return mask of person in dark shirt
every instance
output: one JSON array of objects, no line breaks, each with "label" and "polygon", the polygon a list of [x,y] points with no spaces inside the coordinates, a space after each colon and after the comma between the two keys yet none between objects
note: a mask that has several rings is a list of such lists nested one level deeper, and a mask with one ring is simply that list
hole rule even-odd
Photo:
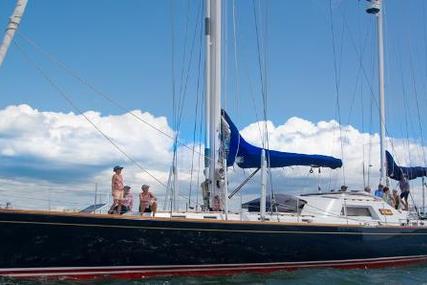
[{"label": "person in dark shirt", "polygon": [[399,182],[399,187],[401,191],[400,197],[402,201],[403,209],[404,210],[409,210],[408,197],[410,193],[410,187],[409,182],[406,175],[403,175],[400,181]]}]

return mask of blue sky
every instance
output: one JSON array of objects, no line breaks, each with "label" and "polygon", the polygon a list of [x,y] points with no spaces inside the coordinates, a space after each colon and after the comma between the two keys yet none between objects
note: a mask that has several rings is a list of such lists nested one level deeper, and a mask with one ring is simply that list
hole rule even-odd
[{"label": "blue sky", "polygon": [[[125,111],[138,110],[152,114],[156,123],[162,115],[168,119],[168,125],[161,121],[160,126],[175,128],[172,85],[172,54],[174,59],[176,94],[185,94],[181,137],[189,143],[192,139],[196,98],[202,94],[203,70],[199,79],[199,64],[201,38],[201,1],[76,0],[70,1],[30,1],[16,39],[17,44],[67,93],[81,110],[100,112],[95,117],[108,127],[111,120],[123,120]],[[348,0],[318,0],[296,1],[271,0],[261,1],[238,0],[225,2],[224,89],[223,102],[230,115],[241,130],[261,118],[262,106],[254,7],[259,26],[262,60],[266,59],[267,104],[268,118],[277,126],[287,126],[288,119],[297,116],[315,124],[320,121],[339,120],[363,132],[375,133],[378,125],[377,100],[375,18],[365,13],[366,1]],[[425,141],[427,118],[424,114],[427,107],[427,4],[422,0],[405,1],[385,0],[387,128],[390,136],[397,138],[409,138],[418,142]],[[23,108],[12,111],[43,123],[43,127],[48,128],[57,148],[65,138],[84,143],[87,128],[79,126],[82,135],[76,138],[49,121],[53,112],[57,122],[65,122],[74,128],[81,118],[57,114],[75,111],[37,71],[16,46],[12,45],[0,72],[0,111],[11,105],[27,104],[33,109]],[[9,147],[5,142],[0,165],[12,165],[0,177],[37,178],[53,182],[79,178],[109,176],[109,172],[101,172],[116,162],[102,160],[92,166],[69,163],[68,156],[53,159],[47,153]],[[97,88],[123,105],[125,110],[113,106],[51,62],[26,41],[24,37],[31,39],[45,51],[55,56]],[[127,123],[125,136],[133,137],[128,150],[138,158],[142,157],[135,138],[141,139],[137,125]],[[0,28],[5,26],[15,4],[13,0],[0,1]],[[237,72],[235,67],[233,27],[233,2],[236,16]],[[46,134],[39,129],[37,134],[17,135],[11,138],[40,140]],[[367,143],[357,133],[352,144]],[[338,116],[336,83],[338,87],[341,114]],[[302,147],[288,150],[312,152],[309,148]],[[160,171],[152,159],[145,162]],[[62,147],[66,154],[77,155],[70,149]],[[25,125],[26,121],[22,121],[13,132]],[[160,170],[168,172],[165,162]],[[141,125],[142,131],[154,136]],[[0,143],[6,134],[0,133]],[[34,109],[49,113],[35,113]],[[334,64],[338,67],[335,77]],[[157,145],[154,138],[150,145]]]},{"label": "blue sky", "polygon": [[[175,59],[177,90],[180,85],[184,40],[191,40],[200,5],[199,1],[143,1],[60,1],[47,0],[43,1],[30,1],[20,31],[36,42],[45,50],[55,55],[100,89],[120,101],[129,109],[140,109],[172,119],[171,18],[174,13]],[[261,10],[268,9],[267,30],[267,57],[268,111],[269,119],[278,124],[295,115],[314,121],[338,118],[337,112],[330,12],[330,1],[271,1],[261,1]],[[361,101],[363,96],[365,110],[364,129],[369,129],[370,84],[377,93],[374,28],[374,19],[364,12],[365,1],[332,1],[332,14],[338,71],[342,122],[362,128]],[[405,1],[387,0],[386,5],[387,88],[387,101],[389,128],[393,135],[402,136],[403,130],[400,115],[402,111],[402,87],[399,78],[404,77],[412,121],[416,125],[419,119],[413,115],[415,111],[412,77],[413,71],[421,110],[426,108],[426,62],[425,8],[422,0],[412,1],[410,6]],[[227,1],[227,30],[228,42],[226,71],[228,84],[226,91],[227,108],[241,127],[256,120],[250,93],[254,94],[256,108],[261,111],[260,90],[253,8],[253,1],[236,1],[238,60],[240,71],[236,77],[232,36],[232,1]],[[25,60],[13,45],[0,74],[0,106],[25,103],[41,110],[66,111],[72,110]],[[96,110],[106,114],[118,114],[122,111],[99,97],[55,67],[19,38],[19,43],[65,88],[83,110]],[[195,63],[191,75],[185,104],[184,127],[191,125],[194,116],[195,86],[197,78]],[[4,26],[15,2],[10,0],[0,2],[0,23]],[[363,49],[362,61],[369,83],[359,69],[360,52],[355,49]],[[236,78],[240,85],[239,108],[236,107]],[[193,56],[193,63],[197,62],[198,38]],[[372,127],[375,131],[377,115],[374,111]],[[184,28],[189,17],[189,26],[187,36]],[[415,129],[411,136],[420,136]],[[260,18],[264,13],[257,11]]]}]

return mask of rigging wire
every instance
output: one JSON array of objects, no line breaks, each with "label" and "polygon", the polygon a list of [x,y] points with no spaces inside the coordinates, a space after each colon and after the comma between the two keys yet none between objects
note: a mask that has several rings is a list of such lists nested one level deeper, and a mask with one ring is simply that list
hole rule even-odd
[{"label": "rigging wire", "polygon": [[426,164],[426,156],[424,146],[423,127],[422,129],[419,101],[417,88],[415,76],[412,55],[411,51],[412,52],[411,48],[409,48],[409,59],[412,81],[414,94],[416,105],[418,121],[418,125],[420,133],[421,142],[421,146],[424,164]]},{"label": "rigging wire", "polygon": [[266,103],[267,105],[266,99],[264,78],[264,74],[263,69],[264,65],[262,56],[261,51],[262,50],[260,40],[260,34],[258,24],[259,26],[256,8],[255,0],[252,0],[253,11],[255,28],[256,35],[257,55],[257,60],[259,72],[260,81],[261,85],[261,94],[263,105],[263,114],[264,130],[261,134],[263,135],[261,136],[262,142],[262,146],[265,150],[267,147],[266,145],[267,139],[265,136],[268,134],[267,128],[267,124]]},{"label": "rigging wire", "polygon": [[[332,43],[333,58],[334,60],[333,64],[334,72],[335,83],[336,101],[336,105],[339,124],[340,143],[341,151],[341,156],[344,161],[344,144],[343,139],[342,122],[341,117],[340,94],[340,80],[338,72],[337,53],[336,48],[335,31],[333,17],[332,4],[332,0],[329,0],[329,8],[330,24],[330,28]],[[343,163],[342,169],[343,181],[344,185],[346,184],[345,167]]]},{"label": "rigging wire", "polygon": [[[200,177],[202,166],[202,158],[199,154],[198,159],[197,180],[196,184],[198,188],[200,184]],[[203,116],[204,118],[203,110],[201,110],[200,115],[200,122],[201,122],[199,126],[199,138],[200,140],[203,136]],[[196,207],[198,207],[200,203],[199,202],[199,192],[201,191],[196,191]],[[202,149],[202,143],[200,143],[198,144],[199,148],[199,153],[201,153]],[[204,101],[205,97],[203,95],[202,97],[202,101]]]},{"label": "rigging wire", "polygon": [[232,14],[233,34],[233,39],[234,59],[235,76],[236,90],[236,94],[235,96],[236,100],[235,105],[237,116],[239,116],[240,95],[240,77],[239,66],[237,52],[238,48],[237,41],[237,24],[236,20],[237,16],[236,7],[236,0],[232,0]]},{"label": "rigging wire", "polygon": [[[409,159],[411,162],[411,156],[409,138],[409,133],[408,112],[409,108],[408,103],[408,99],[407,101],[408,96],[405,83],[404,75],[402,71],[403,69],[401,60],[398,60],[399,67],[400,73],[400,77],[402,92],[402,98],[404,110],[404,114],[405,132],[405,136],[406,140],[405,143],[408,155],[409,155]],[[400,59],[400,57],[396,57],[396,59]]]},{"label": "rigging wire", "polygon": [[[175,124],[176,120],[176,115],[175,113],[177,101],[176,103],[176,74],[175,69],[176,71],[175,64],[175,32],[174,34],[175,28],[175,1],[170,1],[170,21],[171,43],[171,71],[172,103],[173,121]],[[175,135],[174,142],[174,146],[175,148],[175,143],[176,137]]]},{"label": "rigging wire", "polygon": [[[196,45],[197,34],[202,22],[200,15],[202,14],[203,6],[201,2],[197,10],[196,23],[194,26],[193,36],[191,42],[189,38],[190,30],[190,18],[191,11],[189,3],[187,1],[186,10],[186,15],[183,53],[180,78],[179,91],[176,91],[175,56],[175,7],[171,1],[171,39],[173,43],[171,52],[172,54],[173,90],[173,109],[174,127],[176,131],[176,134],[173,146],[173,156],[169,184],[169,188],[171,192],[176,191],[178,166],[178,143],[183,116],[183,112],[187,95],[188,85],[193,65],[194,49]],[[190,176],[191,176],[190,185],[190,190],[188,200],[188,205],[191,206],[191,189],[193,165],[193,160],[192,161]],[[193,159],[195,152],[194,143],[191,149]],[[200,78],[200,60],[199,60],[198,69],[198,75]],[[200,41],[199,50],[201,49],[201,43]],[[201,51],[199,51],[199,58],[201,55]],[[193,142],[196,141],[194,137]],[[196,122],[197,113],[195,120]],[[200,35],[202,34],[200,30]]]},{"label": "rigging wire", "polygon": [[[9,198],[24,199],[34,201],[51,202],[64,203],[67,205],[75,206],[79,206],[79,207],[83,205],[83,203],[67,201],[62,200],[58,200],[43,198],[38,198],[29,196],[10,194],[8,193],[4,195],[7,196]],[[4,189],[0,189],[0,191],[9,191],[5,189]]]},{"label": "rigging wire", "polygon": [[[127,113],[133,117],[138,121],[146,125],[173,141],[175,141],[175,136],[170,134],[151,123],[147,121],[133,111],[128,111],[128,109],[123,105],[97,88],[87,80],[85,79],[52,54],[42,49],[41,46],[36,43],[27,36],[22,33],[23,32],[18,32],[17,35],[40,53],[45,56],[48,60],[59,67],[68,74],[73,77],[82,84],[86,86],[91,90],[97,95],[103,98],[111,104],[115,106],[122,111]],[[192,151],[192,147],[189,145],[178,139],[177,144],[191,151]],[[199,154],[204,156],[204,154],[200,152]],[[207,155],[205,159],[210,159]]]},{"label": "rigging wire", "polygon": [[260,38],[261,36],[259,30],[258,23],[258,19],[256,9],[255,0],[253,0],[253,10],[255,26],[256,36],[257,50],[257,54],[259,73],[261,85],[261,94],[263,102],[263,111],[264,131],[264,135],[262,143],[263,143],[263,148],[267,148],[266,143],[268,142],[267,135],[268,137],[267,122],[267,99],[265,79],[264,76],[265,76],[264,72],[265,68],[265,57],[264,59],[261,52],[263,47]]},{"label": "rigging wire", "polygon": [[[368,75],[365,66],[363,62],[362,50],[357,48],[353,35],[346,18],[344,16],[343,19],[345,24],[345,28],[347,29],[351,44],[355,51],[359,59],[360,68],[362,69],[362,73],[368,87],[370,96],[369,97],[369,124],[368,133],[371,134],[372,133],[373,117],[373,108],[374,104],[379,110],[379,105],[376,98],[373,90],[372,83],[369,79],[373,77]],[[370,185],[370,168],[372,164],[372,136],[370,135],[368,145],[369,145],[368,150],[368,164],[367,185]],[[374,63],[374,59],[372,56],[371,65],[373,71]],[[370,33],[370,29],[368,29],[368,33],[367,38]],[[363,109],[363,103],[362,106]]]},{"label": "rigging wire", "polygon": [[[258,130],[260,138],[262,139],[263,135],[262,136],[262,131],[260,125],[260,114],[259,116],[257,105],[255,100],[254,89],[253,83],[249,73],[248,70],[247,66],[244,66],[247,68],[243,68],[244,72],[245,72],[246,78],[249,84],[249,92],[250,98],[252,102],[252,105],[257,123],[256,123]],[[243,61],[243,64],[245,64],[245,61]]]},{"label": "rigging wire", "polygon": [[[193,66],[194,50],[196,45],[197,33],[199,30],[199,34],[202,34],[201,27],[202,20],[196,22],[194,29],[189,56],[187,64],[186,63],[187,68],[184,72],[183,68],[183,73],[186,73],[184,79],[181,83],[181,88],[180,103],[178,107],[179,109],[179,117],[177,118],[178,122],[177,126],[177,130],[180,130],[181,128],[182,119],[186,96],[188,94],[187,90],[191,72]],[[200,4],[196,17],[196,19],[200,19],[202,14],[203,6],[204,5]],[[199,46],[201,48],[202,44],[201,42]],[[183,57],[186,57],[185,53]]]},{"label": "rigging wire", "polygon": [[[199,93],[201,93],[200,84],[203,69],[202,62],[202,51],[203,37],[203,33],[200,32],[199,46],[198,63],[198,74],[196,82],[196,90],[195,117],[193,129],[193,148],[191,160],[190,181],[189,198],[188,202],[190,208],[191,204],[192,184],[193,179],[194,161],[195,152],[196,144],[197,122],[198,122],[199,103],[200,99],[199,97],[201,97]],[[200,164],[200,156],[198,160]],[[200,120],[200,125],[202,125],[201,121]],[[197,170],[200,171],[200,168]],[[199,140],[201,137],[200,135]]]},{"label": "rigging wire", "polygon": [[[238,42],[237,31],[237,20],[236,22],[237,17],[236,0],[232,0],[232,22],[233,34],[232,32],[233,38],[234,69],[235,75],[235,106],[236,112],[235,112],[237,117],[240,117],[240,81],[240,72],[238,56],[237,51],[238,51],[238,47],[237,40]],[[239,137],[237,145],[237,150],[234,158],[235,160],[239,152],[241,139],[240,140],[240,135]],[[254,97],[252,93],[252,90],[250,90],[250,94],[254,105]],[[257,112],[255,107],[254,107],[256,116],[257,116]]]},{"label": "rigging wire", "polygon": [[[409,76],[411,80],[412,85],[412,89],[414,94],[416,109],[416,113],[418,121],[418,128],[420,133],[421,141],[420,146],[424,164],[426,164],[426,156],[425,152],[424,143],[423,127],[421,122],[420,107],[417,84],[414,70],[413,51],[411,43],[412,42],[409,38],[409,34],[407,33],[407,40],[404,42],[409,46],[404,49],[407,50],[409,66]],[[410,163],[413,161],[412,157],[411,146],[409,136],[409,126],[415,135],[415,129],[412,120],[410,122],[408,118],[409,108],[409,104],[410,100],[407,94],[406,86],[404,82],[404,74],[403,70],[401,57],[395,56],[396,60],[398,60],[399,69],[400,73],[400,77],[402,92],[403,105],[405,113],[405,129],[406,127],[405,135],[406,139],[405,144],[409,159]],[[407,25],[406,27],[408,33],[409,31]]]},{"label": "rigging wire", "polygon": [[[142,171],[144,172],[157,182],[160,185],[167,189],[167,185],[155,176],[140,163],[125,151],[111,138],[104,132],[83,112],[71,99],[68,95],[37,63],[33,60],[29,56],[21,46],[15,41],[13,42],[17,49],[23,56],[26,61],[39,72],[39,73],[64,100],[69,104],[71,108],[75,110],[76,114],[79,114],[103,137],[119,152],[125,157]],[[186,199],[187,197],[179,195]]]},{"label": "rigging wire", "polygon": [[[347,124],[350,124],[352,115],[354,109],[353,107],[355,104],[356,96],[358,93],[360,97],[361,119],[361,128],[363,133],[365,130],[365,106],[363,93],[364,87],[363,82],[361,78],[364,66],[363,65],[364,53],[367,52],[367,48],[368,40],[370,35],[371,29],[367,28],[363,36],[361,30],[361,26],[360,15],[358,18],[358,34],[361,39],[357,41],[359,44],[357,48],[353,43],[355,49],[358,60],[358,68],[355,85],[350,106],[350,109],[348,113]],[[369,177],[369,173],[371,154],[371,136],[369,136],[368,161],[368,166],[366,163],[366,144],[363,140],[362,149],[362,162],[363,188],[370,185]],[[342,17],[343,25],[343,35],[347,29],[352,41],[352,31],[349,27],[348,23],[347,18],[344,13],[339,13]],[[366,166],[367,166],[368,178],[366,182]],[[369,128],[371,128],[371,120],[370,122]]]},{"label": "rigging wire", "polygon": [[[186,75],[185,70],[185,63],[187,56],[187,47],[189,38],[188,33],[189,35],[190,12],[190,1],[186,1],[186,17],[184,33],[183,35],[184,41],[183,53],[181,67],[180,81],[180,85],[178,95],[178,103],[173,110],[174,116],[175,127],[178,131],[178,127],[180,123],[180,112],[182,104],[183,96],[184,96],[183,92],[184,86],[184,76]],[[173,39],[175,35],[175,27],[173,22],[171,31]],[[173,10],[173,21],[175,16],[175,10]],[[175,53],[175,49],[173,47],[172,51],[173,55]],[[170,1],[173,2],[175,1]],[[174,95],[175,97],[175,92]]]},{"label": "rigging wire", "polygon": [[[359,60],[359,65],[356,78],[356,82],[354,92],[353,90],[352,102],[350,105],[349,115],[347,121],[349,125],[350,123],[351,118],[356,95],[358,90],[357,91],[359,85],[362,86],[362,82],[361,78],[363,66],[364,51],[366,51],[366,47],[370,33],[370,29],[366,29],[366,32],[363,41],[363,43],[359,41],[360,43],[358,54],[357,53]],[[347,21],[345,16],[343,14],[344,27],[346,27]],[[363,96],[363,93],[361,91],[360,96]],[[362,112],[363,110],[363,101],[362,104]]]},{"label": "rigging wire", "polygon": [[64,90],[57,85],[47,74],[40,66],[33,61],[16,41],[14,41],[14,44],[28,62],[31,65],[38,71],[51,86],[52,88],[56,90],[61,97],[77,112],[75,113],[82,115],[87,122],[95,128],[97,132],[103,136],[113,147],[130,161],[136,165],[139,169],[146,173],[157,182],[164,187],[166,187],[166,185],[146,169],[137,161],[126,152],[110,137],[105,133],[74,103]]},{"label": "rigging wire", "polygon": [[[268,74],[268,70],[267,66],[268,62],[269,40],[269,30],[268,19],[270,19],[270,7],[269,2],[265,2],[264,23],[264,42],[265,40],[264,47],[264,58],[265,58],[264,62],[265,84],[266,104],[265,109],[266,109],[265,113],[267,114],[268,102]],[[270,192],[271,198],[273,203],[270,203],[270,213],[277,209],[273,209],[274,204],[276,200],[275,197],[274,184],[273,177],[273,173],[271,169],[271,155],[269,151],[267,155],[268,157],[268,168]],[[270,137],[268,133],[268,128],[267,131],[267,145],[270,150]]]},{"label": "rigging wire", "polygon": [[[200,83],[201,73],[202,52],[203,36],[201,23],[203,22],[201,17],[203,8],[202,1],[200,3],[196,18],[197,20],[194,29],[191,45],[190,51],[185,77],[185,81],[181,83],[182,88],[179,115],[177,129],[179,135],[180,131],[183,117],[183,112],[187,93],[188,84],[193,64],[193,59],[194,51],[196,44],[197,35],[199,35],[199,48],[197,66],[196,93],[196,99],[194,123],[193,136],[193,140],[192,155],[190,173],[190,188],[189,192],[188,203],[189,207],[191,207],[191,202],[192,184],[194,164],[195,146],[196,136],[197,120],[197,116],[199,104],[199,97]],[[185,59],[185,53],[184,56]]]},{"label": "rigging wire", "polygon": [[[371,108],[370,113],[370,127],[371,129],[372,127],[372,123],[373,119],[372,117],[373,113],[372,108],[375,106],[378,111],[380,108],[379,103],[375,95],[375,93],[373,89],[372,83],[370,79],[373,76],[369,76],[363,63],[362,64],[362,73],[369,89],[370,97],[371,100],[370,105]],[[346,29],[347,29],[351,44],[355,51],[358,55],[360,57],[361,55],[357,47],[350,28],[345,18],[344,17],[344,21]],[[385,131],[388,138],[389,139],[391,148],[394,153],[395,149],[394,144],[387,126],[386,125]],[[370,136],[369,141],[369,163],[367,164],[371,165],[372,140],[372,136]],[[373,58],[371,62],[375,62]],[[372,63],[372,69],[374,65]],[[370,133],[373,131],[370,129]],[[369,181],[369,176],[368,178],[368,183]]]},{"label": "rigging wire", "polygon": [[425,3],[427,2],[423,1],[422,0],[422,4],[423,26],[423,39],[425,55],[425,74],[427,78],[427,27],[426,20],[427,20]]},{"label": "rigging wire", "polygon": [[[170,20],[171,42],[171,76],[172,98],[172,103],[173,123],[176,124],[176,114],[175,112],[177,103],[176,100],[176,85],[175,48],[175,1],[170,1]],[[177,149],[178,131],[175,124],[175,127],[176,132],[173,141],[173,149],[172,164],[170,169],[168,181],[167,183],[166,194],[164,198],[164,209],[167,210],[168,201],[170,201],[170,210],[173,210],[172,200],[174,191],[173,186],[176,178],[175,174],[177,165]]]},{"label": "rigging wire", "polygon": [[[267,23],[268,15],[268,3],[266,2],[264,13],[264,17],[262,17],[263,13],[262,12],[261,2],[258,0],[258,8],[260,15],[258,18],[257,14],[255,0],[253,0],[253,10],[255,27],[257,48],[257,53],[259,73],[261,85],[261,91],[263,110],[263,115],[264,135],[260,138],[262,138],[262,148],[269,150],[270,148],[270,142],[269,137],[267,116],[268,100],[267,68],[267,54],[268,32],[268,27]],[[270,152],[268,151],[266,152],[267,158],[267,165],[269,180],[270,193],[272,201],[275,201],[275,197],[273,183],[273,177],[271,169],[271,161]],[[275,203],[270,203],[270,212],[273,212],[273,204]],[[263,26],[263,30],[259,25]]]}]

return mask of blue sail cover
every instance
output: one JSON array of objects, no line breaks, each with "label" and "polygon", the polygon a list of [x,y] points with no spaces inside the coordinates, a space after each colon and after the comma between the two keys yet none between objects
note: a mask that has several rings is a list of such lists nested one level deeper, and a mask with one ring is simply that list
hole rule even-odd
[{"label": "blue sail cover", "polygon": [[[223,117],[228,125],[230,130],[229,145],[227,160],[227,165],[231,166],[236,162],[239,167],[244,168],[261,168],[261,154],[262,148],[252,145],[245,141],[232,121],[226,112],[222,111]],[[285,152],[270,150],[266,150],[266,157],[270,167],[274,168],[290,166],[303,166],[326,167],[334,169],[338,168],[342,166],[342,160],[330,156],[318,155],[311,155]]]},{"label": "blue sail cover", "polygon": [[406,167],[398,166],[394,160],[391,154],[387,151],[386,152],[387,174],[388,177],[395,180],[401,180],[404,174],[407,178],[409,180],[415,179],[419,177],[423,177],[427,176],[427,167],[419,167],[421,166],[413,167]]}]

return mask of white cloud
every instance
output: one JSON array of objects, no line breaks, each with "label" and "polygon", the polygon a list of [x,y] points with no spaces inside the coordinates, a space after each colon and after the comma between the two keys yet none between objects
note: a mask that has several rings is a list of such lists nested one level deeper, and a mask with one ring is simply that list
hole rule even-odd
[{"label": "white cloud", "polygon": [[[118,152],[83,116],[72,113],[41,112],[26,105],[10,106],[0,111],[0,154],[8,156],[29,156],[65,164],[69,163],[74,164],[96,165],[110,163],[123,160],[123,155]],[[165,137],[152,128],[138,121],[129,114],[103,116],[99,113],[90,111],[84,114],[101,130],[117,144],[136,159],[141,160],[155,160],[161,163],[169,162],[170,154],[171,140]],[[136,110],[132,112],[146,121],[172,136],[174,131],[169,127],[165,117],[155,117],[149,113]]]},{"label": "white cloud", "polygon": [[[365,163],[366,169],[370,163],[371,186],[378,182],[380,165],[379,158],[379,136],[376,134],[363,133],[351,126],[342,126],[340,131],[340,125],[334,120],[328,122],[324,121],[315,123],[296,117],[292,117],[283,124],[276,127],[271,121],[267,123],[269,135],[269,140],[270,148],[290,152],[313,154],[331,155],[343,159],[345,179],[347,184],[360,189],[363,185],[363,169],[362,164]],[[408,166],[423,165],[425,162],[422,154],[423,149],[420,145],[414,141],[408,141],[400,139],[387,138],[387,149],[392,153],[399,164]],[[263,122],[258,122],[248,126],[241,131],[243,137],[248,141],[256,145],[260,145],[260,130],[263,126]],[[296,168],[292,174],[296,177],[303,177],[307,175],[307,168]],[[341,170],[335,170],[335,175],[338,179],[338,183],[343,183],[344,178]],[[427,153],[427,148],[423,150]],[[343,148],[341,152],[341,143]]]},{"label": "white cloud", "polygon": [[[41,112],[27,105],[8,106],[0,112],[0,158],[15,166],[13,172],[2,173],[2,185],[10,185],[1,189],[3,198],[0,203],[10,194],[10,198],[18,207],[25,207],[25,200],[18,197],[37,197],[31,207],[46,208],[47,202],[46,189],[50,189],[58,201],[51,207],[81,207],[92,201],[94,185],[98,183],[99,190],[106,198],[110,190],[111,166],[127,161],[122,155],[93,128],[82,116],[71,113]],[[172,141],[152,128],[141,123],[129,114],[103,116],[95,111],[84,113],[102,130],[152,174],[155,179],[130,162],[125,163],[125,182],[133,187],[134,193],[139,192],[140,184],[149,183],[162,202],[164,188],[156,180],[167,183],[172,155]],[[267,121],[270,141],[270,148],[290,152],[321,154],[341,157],[340,125],[335,121],[323,121],[315,123],[300,118],[294,117],[277,126]],[[351,126],[342,126],[345,174],[346,182],[352,189],[361,189],[363,185],[362,163],[365,158],[365,165],[371,164],[370,173],[371,187],[378,183],[379,156],[378,136],[361,132]],[[291,167],[274,171],[274,187],[279,191],[283,190],[295,193],[301,191],[315,191],[318,183],[325,190],[338,187],[343,183],[343,171],[323,169],[320,175],[315,170],[312,174],[307,167]],[[388,138],[388,149],[392,151],[398,163],[405,165],[423,165],[422,147],[417,142]],[[64,179],[59,183],[48,175],[37,177],[38,173],[28,176],[28,171],[20,171],[34,158],[43,170],[43,165],[50,165],[55,169],[60,169],[66,174],[78,165],[94,171],[86,173],[79,172]],[[181,195],[185,197],[189,190],[189,182],[191,178],[191,151],[183,147],[179,147],[179,174]],[[170,135],[174,134],[165,117],[156,117],[146,112],[134,110],[137,115]],[[249,142],[259,145],[262,122],[252,124],[242,129],[242,134]],[[198,192],[197,178],[204,179],[198,168],[199,162],[203,169],[203,158],[196,153],[194,157],[194,168],[192,189],[193,193]],[[230,189],[239,184],[250,173],[236,168],[230,170]],[[258,186],[258,177],[244,191],[244,195],[254,195]],[[66,205],[70,200],[74,205]],[[76,180],[77,175],[83,179]]]}]

